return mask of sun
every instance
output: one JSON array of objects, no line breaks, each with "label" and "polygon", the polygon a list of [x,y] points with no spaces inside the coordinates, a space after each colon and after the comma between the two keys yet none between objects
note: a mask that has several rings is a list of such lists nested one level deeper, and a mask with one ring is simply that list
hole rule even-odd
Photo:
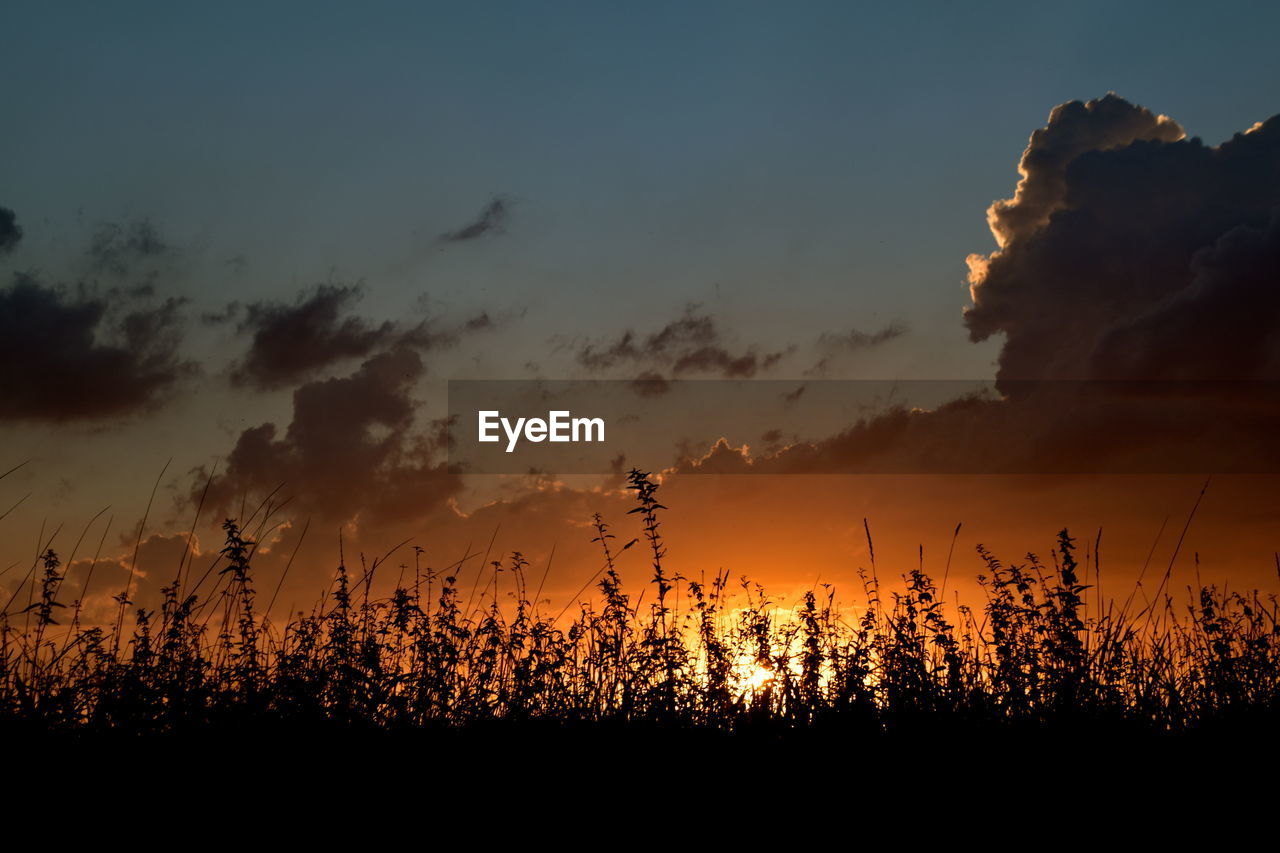
[{"label": "sun", "polygon": [[751,664],[746,667],[746,671],[743,677],[743,687],[753,691],[759,691],[772,684],[775,674],[772,670],[757,664]]}]

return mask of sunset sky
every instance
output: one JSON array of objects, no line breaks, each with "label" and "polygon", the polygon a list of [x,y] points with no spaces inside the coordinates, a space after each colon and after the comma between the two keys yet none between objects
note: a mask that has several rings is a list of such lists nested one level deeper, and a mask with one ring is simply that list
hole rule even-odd
[{"label": "sunset sky", "polygon": [[[166,4],[15,3],[0,34],[6,117],[0,137],[0,462],[0,526],[0,590],[13,594],[41,547],[93,557],[126,566],[154,483],[139,584],[153,593],[173,575],[210,471],[215,474],[195,536],[204,565],[219,549],[217,523],[266,498],[290,499],[263,534],[262,584],[272,585],[308,528],[282,599],[310,602],[336,564],[341,530],[348,560],[410,540],[433,566],[523,550],[540,572],[555,552],[547,590],[564,601],[598,568],[589,518],[603,512],[624,542],[635,534],[618,478],[451,476],[444,471],[441,428],[447,379],[1105,379],[1280,380],[1280,121],[1280,62],[1274,49],[1280,6],[1258,3],[893,4],[554,4],[224,4],[195,9]],[[1206,477],[1199,471],[963,475],[792,473],[784,459],[766,476],[672,473],[663,484],[671,558],[687,577],[728,567],[791,593],[819,581],[850,585],[867,562],[866,517],[881,565],[899,572],[923,558],[940,575],[958,522],[953,572],[972,577],[979,542],[1015,561],[1067,526],[1091,547],[1102,532],[1104,579],[1131,585],[1147,561],[1162,574]],[[1280,499],[1273,466],[1216,477],[1181,548],[1177,571],[1248,586],[1274,579]],[[1000,446],[1026,422],[1006,406],[974,416]],[[961,415],[933,412],[907,441],[948,441]],[[1266,455],[1273,433],[1261,417],[1234,438],[1243,453]],[[1131,426],[1124,454],[1183,439]],[[841,457],[840,428],[772,439],[806,440]],[[1040,127],[1025,164],[1026,192],[988,218],[993,200],[1015,199],[1020,159]],[[671,457],[632,460],[653,470],[675,464],[686,435],[670,435]],[[125,572],[103,574],[96,595],[117,592]],[[733,439],[772,452],[764,433]]]}]

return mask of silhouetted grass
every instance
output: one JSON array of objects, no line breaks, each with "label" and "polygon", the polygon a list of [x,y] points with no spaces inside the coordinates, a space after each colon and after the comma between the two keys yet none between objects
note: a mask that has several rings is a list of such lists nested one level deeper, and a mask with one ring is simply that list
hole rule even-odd
[{"label": "silhouetted grass", "polygon": [[[341,729],[404,733],[444,729],[521,732],[571,728],[599,733],[669,731],[873,734],[920,731],[1089,731],[1175,733],[1274,720],[1280,693],[1280,634],[1275,597],[1202,588],[1179,605],[1160,587],[1151,605],[1089,603],[1074,540],[1063,529],[1048,563],[1030,554],[1020,563],[1005,563],[983,548],[985,603],[979,608],[945,606],[935,581],[918,566],[902,574],[902,589],[885,597],[873,554],[860,601],[840,603],[828,586],[810,590],[793,609],[779,609],[762,588],[723,574],[691,581],[667,567],[657,486],[647,474],[631,472],[639,534],[620,547],[605,519],[594,518],[603,566],[568,608],[546,612],[528,585],[527,562],[519,552],[487,565],[483,589],[464,598],[455,574],[420,567],[420,549],[387,598],[370,597],[377,562],[354,574],[340,561],[329,594],[281,628],[264,616],[254,584],[253,546],[235,520],[227,520],[214,596],[201,600],[180,572],[154,611],[136,607],[121,594],[115,628],[82,625],[80,602],[58,602],[63,565],[50,549],[28,584],[30,605],[0,615],[0,720],[10,728],[50,731],[157,733],[245,729],[287,732]],[[653,576],[642,590],[627,591],[616,566],[622,550],[646,548]]]}]

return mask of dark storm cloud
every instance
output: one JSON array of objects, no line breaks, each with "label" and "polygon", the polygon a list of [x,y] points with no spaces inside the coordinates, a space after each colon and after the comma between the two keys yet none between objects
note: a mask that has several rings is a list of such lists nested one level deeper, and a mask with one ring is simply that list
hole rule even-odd
[{"label": "dark storm cloud", "polygon": [[988,212],[988,223],[1001,248],[1015,238],[1028,236],[1048,222],[1051,215],[1061,209],[1068,194],[1067,169],[1074,160],[1087,153],[1124,148],[1136,141],[1176,142],[1185,136],[1182,127],[1166,116],[1156,114],[1110,93],[1102,98],[1088,102],[1072,101],[1056,107],[1051,113],[1047,125],[1033,133],[1019,165],[1020,180],[1013,199],[994,202]]},{"label": "dark storm cloud", "polygon": [[456,243],[474,240],[489,234],[502,233],[509,218],[511,203],[506,197],[496,196],[485,206],[474,220],[458,229],[446,232],[439,236],[437,242],[442,243]]},{"label": "dark storm cloud", "polygon": [[[457,483],[434,458],[443,445],[443,430],[436,429],[423,434],[414,430],[415,406],[411,390],[426,370],[419,352],[402,346],[370,356],[352,375],[309,382],[294,391],[292,419],[282,435],[274,422],[243,430],[226,462],[225,473],[215,480],[208,499],[225,513],[244,497],[261,498],[283,484],[281,495],[292,497],[296,506],[330,520],[366,519],[389,520],[418,517],[456,492]],[[201,475],[192,499],[198,499],[204,481]]]},{"label": "dark storm cloud", "polygon": [[722,442],[703,458],[684,461],[685,470],[806,472],[1147,472],[1280,471],[1280,446],[1274,441],[1280,410],[1280,116],[1261,123],[1215,147],[1185,137],[1177,123],[1111,95],[1088,103],[1073,102],[1054,109],[1046,127],[1034,133],[1020,164],[1023,177],[1013,199],[993,204],[987,217],[999,248],[988,256],[970,256],[972,305],[964,317],[973,340],[1004,334],[995,395],[971,395],[923,411],[900,405],[862,419],[835,436],[797,444],[754,457]]},{"label": "dark storm cloud", "polygon": [[142,219],[124,223],[106,223],[99,228],[91,241],[87,254],[92,270],[121,276],[129,274],[138,263],[157,260],[172,254],[172,249],[149,220]]},{"label": "dark storm cloud", "polygon": [[0,206],[0,257],[12,251],[21,240],[23,232],[17,221],[15,211]]},{"label": "dark storm cloud", "polygon": [[1054,109],[1047,126],[1034,134],[1022,160],[1023,177],[1014,199],[993,204],[988,217],[1000,248],[989,256],[970,256],[972,304],[964,318],[973,341],[1004,333],[998,376],[1001,380],[1038,379],[1280,378],[1275,353],[1280,341],[1280,265],[1276,264],[1274,218],[1280,206],[1280,118],[1273,118],[1215,147],[1184,137],[1177,123],[1111,95],[1087,104],[1073,102]]},{"label": "dark storm cloud", "polygon": [[645,377],[660,376],[656,369],[668,369],[673,376],[692,374],[711,374],[726,378],[749,378],[775,365],[787,353],[783,351],[760,353],[755,346],[736,353],[727,348],[720,330],[710,315],[698,312],[698,305],[690,305],[681,317],[667,324],[657,331],[646,335],[628,329],[610,343],[589,342],[580,346],[575,353],[575,360],[590,371],[597,372],[620,368],[640,369]]},{"label": "dark storm cloud", "polygon": [[56,422],[95,419],[126,415],[152,407],[181,378],[193,372],[194,366],[180,358],[181,300],[170,298],[155,304],[146,288],[99,294],[83,289],[75,293],[44,285],[28,275],[17,275],[10,286],[0,290],[0,419]]},{"label": "dark storm cloud", "polygon": [[1192,258],[1190,284],[1131,319],[1115,324],[1101,337],[1093,356],[1093,367],[1098,374],[1195,380],[1280,379],[1280,208],[1276,208],[1267,224],[1260,227],[1242,225],[1228,232]]}]

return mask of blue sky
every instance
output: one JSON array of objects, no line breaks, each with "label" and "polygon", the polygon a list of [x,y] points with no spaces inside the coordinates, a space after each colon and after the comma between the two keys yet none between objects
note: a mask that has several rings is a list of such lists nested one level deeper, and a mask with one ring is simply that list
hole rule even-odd
[{"label": "blue sky", "polygon": [[[26,262],[54,270],[79,229],[128,217],[149,217],[177,242],[202,248],[202,271],[182,286],[211,304],[231,295],[286,294],[325,276],[366,279],[369,311],[398,311],[420,290],[450,303],[530,308],[529,337],[667,318],[687,299],[713,301],[745,336],[803,337],[828,325],[870,326],[903,317],[915,331],[908,358],[884,369],[921,370],[975,357],[959,326],[965,253],[990,249],[982,212],[991,199],[1011,194],[1025,138],[1058,102],[1118,91],[1214,143],[1272,113],[1280,102],[1280,73],[1268,40],[1280,24],[1274,4],[641,4],[125,4],[17,4],[0,39],[9,120],[0,141],[5,199],[27,226]],[[431,237],[469,219],[496,192],[516,200],[507,238],[444,257],[429,248]],[[215,262],[242,254],[249,262],[245,275],[229,276]],[[990,356],[985,351],[965,370],[977,372]]]}]

